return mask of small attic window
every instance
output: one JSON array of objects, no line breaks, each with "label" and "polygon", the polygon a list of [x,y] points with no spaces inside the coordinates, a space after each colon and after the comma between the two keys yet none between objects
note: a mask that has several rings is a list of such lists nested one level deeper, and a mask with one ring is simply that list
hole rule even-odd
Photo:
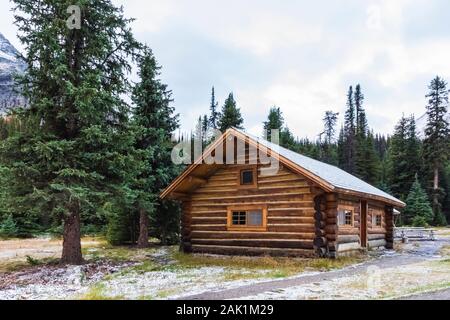
[{"label": "small attic window", "polygon": [[256,167],[249,167],[251,168],[247,168],[240,170],[239,177],[239,186],[242,188],[256,188],[257,184],[257,172]]},{"label": "small attic window", "polygon": [[252,185],[254,180],[253,174],[253,170],[242,170],[241,173],[241,185]]}]

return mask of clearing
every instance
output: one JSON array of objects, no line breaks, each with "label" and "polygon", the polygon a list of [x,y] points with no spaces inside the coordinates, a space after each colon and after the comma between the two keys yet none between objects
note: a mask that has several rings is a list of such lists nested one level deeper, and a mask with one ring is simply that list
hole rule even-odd
[{"label": "clearing", "polygon": [[0,299],[289,299],[383,299],[448,298],[450,286],[450,238],[448,229],[437,230],[437,241],[421,241],[397,246],[396,251],[371,252],[369,256],[348,257],[335,260],[258,257],[226,257],[211,255],[187,255],[179,252],[176,246],[163,247],[155,245],[145,250],[127,247],[111,247],[101,238],[84,238],[82,244],[86,263],[81,266],[62,266],[56,263],[61,251],[61,241],[49,239],[9,240],[0,242]]}]

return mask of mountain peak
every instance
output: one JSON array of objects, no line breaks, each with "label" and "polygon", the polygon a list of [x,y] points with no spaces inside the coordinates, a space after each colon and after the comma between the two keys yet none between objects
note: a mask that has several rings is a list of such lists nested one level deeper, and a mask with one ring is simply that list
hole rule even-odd
[{"label": "mountain peak", "polygon": [[24,99],[14,90],[17,89],[14,83],[14,75],[22,73],[25,69],[25,65],[23,61],[18,58],[19,52],[10,42],[4,35],[0,33],[0,115],[8,110],[24,103]]}]

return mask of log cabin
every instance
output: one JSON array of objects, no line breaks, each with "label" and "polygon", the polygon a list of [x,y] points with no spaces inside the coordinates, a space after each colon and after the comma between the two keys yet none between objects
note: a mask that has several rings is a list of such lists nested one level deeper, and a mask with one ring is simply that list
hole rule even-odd
[{"label": "log cabin", "polygon": [[[336,167],[307,157],[281,147],[276,144],[249,134],[232,127],[218,138],[160,194],[160,198],[175,199],[182,202],[181,247],[184,252],[236,255],[276,255],[310,257],[336,257],[375,248],[393,248],[393,210],[406,206],[403,202],[348,173]],[[213,163],[210,157],[216,157]]]}]

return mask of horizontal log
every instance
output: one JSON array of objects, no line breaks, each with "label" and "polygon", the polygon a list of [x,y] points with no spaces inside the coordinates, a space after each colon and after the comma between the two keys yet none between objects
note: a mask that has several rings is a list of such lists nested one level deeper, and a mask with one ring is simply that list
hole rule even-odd
[{"label": "horizontal log", "polygon": [[385,239],[385,234],[369,234],[368,236],[368,240],[378,240]]},{"label": "horizontal log", "polygon": [[263,201],[259,200],[261,201],[247,202],[233,201],[229,201],[225,203],[219,203],[215,202],[211,203],[205,203],[193,202],[192,205],[193,208],[214,208],[235,205],[239,205],[243,206],[250,205],[278,205],[282,206],[282,205],[286,207],[290,205],[293,208],[301,208],[299,209],[309,208],[310,201],[304,201],[300,200],[296,201],[279,201],[273,200]]},{"label": "horizontal log", "polygon": [[340,244],[347,243],[358,242],[359,244],[360,239],[359,235],[339,235],[338,238],[338,243]]},{"label": "horizontal log", "polygon": [[290,232],[309,233],[314,233],[315,229],[313,225],[309,226],[303,225],[297,225],[299,226],[293,225],[280,225],[276,226],[268,226],[268,231],[273,232]]},{"label": "horizontal log", "polygon": [[308,240],[313,240],[315,236],[314,237],[314,232],[307,233],[289,232],[247,232],[241,231],[242,232],[233,231],[205,231],[193,230],[190,234],[192,238],[205,239],[281,239],[279,240],[285,239]]},{"label": "horizontal log", "polygon": [[341,235],[359,235],[360,233],[359,229],[354,227],[352,228],[338,228],[338,234]]},{"label": "horizontal log", "polygon": [[282,239],[284,240],[276,239],[269,240],[265,239],[200,239],[192,238],[192,244],[207,245],[232,246],[256,247],[279,248],[286,248],[309,249],[313,249],[313,241],[301,241],[293,239]]},{"label": "horizontal log", "polygon": [[357,250],[361,249],[359,242],[355,242],[351,243],[339,244],[337,250],[339,252],[344,252],[348,251]]},{"label": "horizontal log", "polygon": [[197,194],[191,197],[193,202],[206,201],[214,201],[218,200],[221,201],[241,199],[248,199],[253,198],[258,199],[271,197],[269,198],[273,199],[277,197],[289,198],[287,199],[298,198],[294,200],[311,200],[306,198],[301,195],[308,195],[308,192],[303,192],[299,190],[292,189],[287,192],[279,193],[269,192],[265,193],[261,191],[256,192],[251,194],[238,193],[230,195],[223,193],[222,194],[218,193],[213,195],[206,195],[206,193],[201,195]]},{"label": "horizontal log", "polygon": [[192,245],[193,252],[202,253],[220,254],[229,255],[261,255],[284,256],[294,256],[309,257],[313,257],[315,254],[313,250],[299,249],[293,249],[285,248],[281,249],[275,248],[267,248],[263,247],[259,248],[249,247],[218,246],[199,245]]},{"label": "horizontal log", "polygon": [[215,224],[226,225],[227,223],[227,218],[225,217],[206,217],[208,218],[202,217],[194,217],[193,216],[191,225],[195,224],[196,225],[206,225]]},{"label": "horizontal log", "polygon": [[314,219],[311,217],[290,217],[282,216],[284,217],[273,216],[269,216],[268,219],[269,224],[274,224],[272,223],[281,224],[306,224],[311,225],[314,223]]},{"label": "horizontal log", "polygon": [[382,239],[380,240],[374,240],[368,241],[368,247],[371,248],[385,247],[386,245],[386,240]]}]

